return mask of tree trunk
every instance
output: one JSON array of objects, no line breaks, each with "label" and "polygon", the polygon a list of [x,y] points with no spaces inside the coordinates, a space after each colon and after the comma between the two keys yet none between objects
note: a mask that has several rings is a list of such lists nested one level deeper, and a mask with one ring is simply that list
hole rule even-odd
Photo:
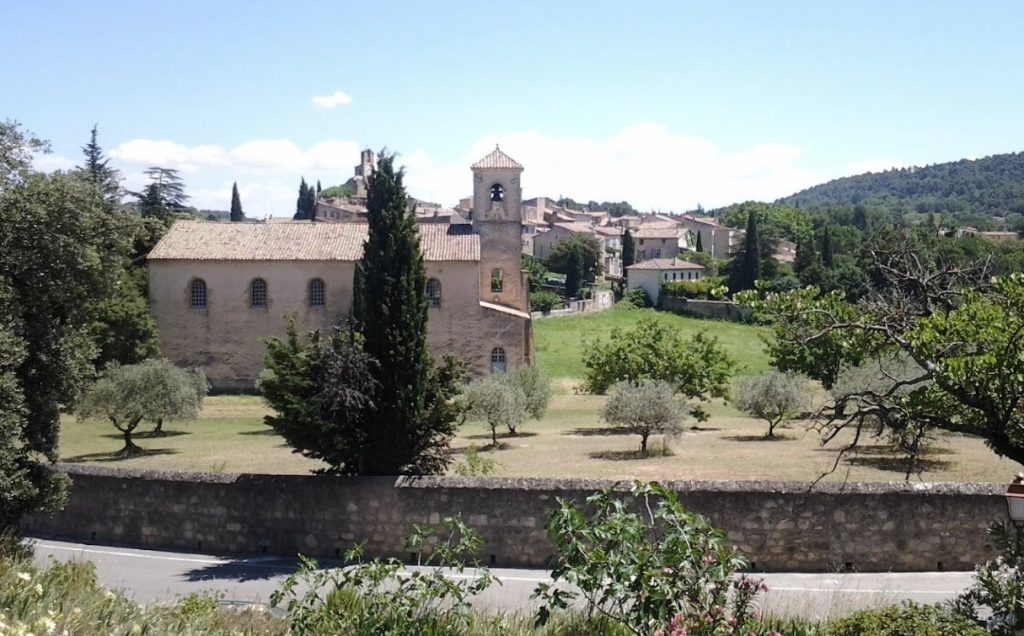
[{"label": "tree trunk", "polygon": [[508,431],[510,436],[516,436],[516,425],[507,424]]},{"label": "tree trunk", "polygon": [[496,426],[491,426],[492,436],[492,444],[495,449],[497,449],[498,445],[498,443],[496,431]]},{"label": "tree trunk", "polygon": [[774,429],[778,422],[776,421],[768,420],[769,428],[766,437],[771,440],[774,436]]},{"label": "tree trunk", "polygon": [[647,448],[649,433],[641,433],[641,444],[640,453],[642,457],[647,457]]},{"label": "tree trunk", "polygon": [[120,457],[130,457],[140,455],[144,453],[144,449],[136,445],[132,439],[132,433],[141,419],[130,423],[123,427],[118,426],[119,430],[123,433],[124,447],[116,455]]},{"label": "tree trunk", "polygon": [[163,418],[158,418],[156,422],[156,426],[153,431],[153,435],[159,437],[167,436],[162,427],[163,425]]}]

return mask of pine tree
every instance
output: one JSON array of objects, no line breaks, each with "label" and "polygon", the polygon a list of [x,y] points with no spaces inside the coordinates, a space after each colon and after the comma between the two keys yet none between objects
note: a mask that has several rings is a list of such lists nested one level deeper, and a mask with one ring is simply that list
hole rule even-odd
[{"label": "pine tree", "polygon": [[703,250],[702,240],[700,232],[696,232],[695,251],[702,254]]},{"label": "pine tree", "polygon": [[132,193],[138,199],[141,215],[165,218],[174,212],[185,209],[189,198],[184,191],[184,183],[177,170],[168,168],[150,167],[144,173],[150,177],[150,182],[142,192]]},{"label": "pine tree", "polygon": [[633,238],[629,229],[627,227],[622,239],[622,263],[623,269],[634,264],[635,262],[635,243]]},{"label": "pine tree", "polygon": [[87,180],[99,189],[105,199],[110,202],[119,202],[121,194],[120,176],[117,170],[109,166],[109,158],[104,157],[102,149],[98,143],[98,125],[94,125],[91,131],[90,141],[82,149],[85,159],[85,165],[77,167],[84,173]]},{"label": "pine tree", "polygon": [[428,308],[424,259],[420,248],[414,215],[409,209],[402,171],[394,169],[394,155],[382,151],[377,169],[368,179],[367,204],[368,235],[362,259],[357,263],[356,278],[362,297],[355,302],[359,309],[365,352],[378,362],[375,374],[381,386],[366,425],[367,445],[358,473],[366,475],[420,474],[441,471],[448,462],[447,448],[461,418],[450,402],[459,375],[449,363],[435,370],[428,352],[426,335]]},{"label": "pine tree", "polygon": [[800,236],[796,245],[796,252],[793,267],[794,271],[799,274],[815,264],[818,260],[818,256],[816,252],[812,237],[806,236]]},{"label": "pine tree", "polygon": [[233,222],[240,222],[245,220],[245,216],[242,207],[237,186],[237,181],[233,184],[230,214],[230,220]]},{"label": "pine tree", "polygon": [[746,231],[743,248],[734,261],[734,266],[730,287],[733,292],[754,288],[756,282],[761,276],[761,261],[757,222],[755,214],[752,210],[748,215]]},{"label": "pine tree", "polygon": [[828,226],[826,226],[823,233],[821,255],[822,265],[827,268],[831,268],[833,263],[834,255],[830,234],[830,230]]}]

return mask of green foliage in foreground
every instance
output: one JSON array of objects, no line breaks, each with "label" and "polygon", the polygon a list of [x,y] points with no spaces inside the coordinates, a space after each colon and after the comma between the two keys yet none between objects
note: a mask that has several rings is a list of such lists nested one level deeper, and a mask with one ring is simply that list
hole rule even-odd
[{"label": "green foliage in foreground", "polygon": [[883,609],[860,611],[836,622],[826,633],[830,636],[987,636],[989,632],[962,616],[957,615],[935,605],[923,605],[908,601],[902,604],[890,606]]}]

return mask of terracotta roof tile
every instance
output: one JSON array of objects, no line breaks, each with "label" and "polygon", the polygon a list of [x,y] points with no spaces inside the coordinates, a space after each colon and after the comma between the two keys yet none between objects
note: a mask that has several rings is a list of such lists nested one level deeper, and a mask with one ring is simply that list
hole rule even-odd
[{"label": "terracotta roof tile", "polygon": [[636,238],[652,239],[661,238],[678,238],[680,235],[680,229],[676,227],[668,228],[640,226],[639,228],[631,230],[631,237]]},{"label": "terracotta roof tile", "polygon": [[[361,257],[368,232],[366,223],[313,223],[307,222],[259,224],[194,221],[177,221],[148,255],[148,260],[281,261],[355,261]],[[469,225],[417,224],[425,259],[429,261],[479,261],[479,238]]]},{"label": "terracotta roof tile", "polygon": [[705,268],[699,264],[674,258],[660,258],[643,261],[626,267],[627,269],[661,270],[672,269],[698,270],[704,270]]},{"label": "terracotta roof tile", "polygon": [[497,146],[494,151],[472,165],[470,169],[515,169],[522,170],[523,166],[501,151]]}]

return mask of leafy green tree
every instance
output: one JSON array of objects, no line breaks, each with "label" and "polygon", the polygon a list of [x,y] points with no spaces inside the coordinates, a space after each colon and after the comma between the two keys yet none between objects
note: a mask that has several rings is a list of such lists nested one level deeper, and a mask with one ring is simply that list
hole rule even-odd
[{"label": "leafy green tree", "polygon": [[741,378],[737,381],[732,402],[739,410],[759,419],[765,420],[768,425],[766,437],[770,439],[774,438],[774,429],[783,424],[808,405],[807,394],[807,378],[793,373],[776,371],[771,371],[761,376]]},{"label": "leafy green tree", "polygon": [[24,162],[46,145],[22,134],[15,123],[9,122],[0,127],[0,282],[0,433],[0,531],[13,529],[23,514],[54,509],[64,498],[66,481],[56,469],[60,409],[72,406],[87,378],[92,374],[96,349],[90,333],[98,303],[111,295],[130,245],[119,230],[122,214],[77,176],[32,174]]},{"label": "leafy green tree", "polygon": [[527,271],[529,292],[534,293],[540,292],[543,286],[547,281],[548,271],[542,259],[526,254],[522,254],[522,268]]},{"label": "leafy green tree", "polygon": [[23,130],[18,122],[11,120],[2,120],[0,124],[0,195],[6,189],[21,183],[32,171],[32,163],[35,155],[50,153],[49,143],[36,137],[30,132]]},{"label": "leafy green tree", "polygon": [[96,305],[96,316],[92,329],[98,352],[95,361],[97,368],[102,368],[113,361],[122,364],[134,364],[156,355],[158,351],[158,338],[156,324],[149,310],[144,293],[146,271],[140,267],[129,267],[123,271],[111,295],[98,301]]},{"label": "leafy green tree", "polygon": [[197,418],[206,390],[205,377],[197,377],[195,372],[178,368],[166,360],[148,360],[136,365],[110,365],[81,399],[76,411],[79,419],[104,418],[123,434],[124,446],[117,454],[123,457],[139,455],[146,452],[134,443],[131,435],[143,420],[161,423],[165,420],[188,420]]},{"label": "leafy green tree", "polygon": [[602,272],[603,251],[600,243],[595,236],[574,233],[570,237],[556,244],[552,249],[547,261],[548,269],[566,275],[566,296],[571,298],[578,297],[581,288],[585,283],[594,281]]},{"label": "leafy green tree", "polygon": [[735,258],[729,288],[735,292],[754,288],[756,281],[762,277],[762,262],[756,215],[752,210],[748,216],[743,246]]},{"label": "leafy green tree", "polygon": [[675,436],[679,434],[683,417],[687,410],[686,406],[675,396],[675,387],[666,381],[645,379],[638,381],[623,381],[615,384],[611,396],[602,408],[601,415],[604,420],[613,426],[641,436],[640,453],[641,457],[647,457],[649,436],[653,434],[661,434],[667,436]]},{"label": "leafy green tree", "polygon": [[625,493],[608,488],[588,497],[585,506],[561,499],[545,528],[554,548],[552,582],[540,584],[533,595],[542,601],[536,623],[546,624],[554,610],[563,610],[579,602],[588,616],[600,615],[620,625],[625,633],[712,636],[751,634],[758,628],[754,602],[758,593],[768,589],[759,581],[740,574],[750,563],[732,546],[725,533],[715,528],[706,517],[689,512],[679,503],[677,494],[659,485],[636,483]]},{"label": "leafy green tree", "polygon": [[189,198],[185,193],[184,182],[176,169],[157,167],[150,167],[144,172],[151,180],[142,192],[133,193],[138,200],[140,212],[144,217],[152,216],[162,219],[166,219],[175,213],[187,210],[187,203]]},{"label": "leafy green tree", "polygon": [[[519,388],[524,394],[526,412],[529,418],[540,421],[544,417],[552,395],[550,379],[537,366],[521,367],[503,375],[508,383]],[[510,429],[511,433],[515,434],[515,429]]]},{"label": "leafy green tree", "polygon": [[245,220],[245,215],[242,206],[237,186],[237,181],[233,183],[230,211],[230,218],[231,222],[240,222]]},{"label": "leafy green tree", "polygon": [[506,427],[512,435],[516,429],[527,417],[526,395],[521,388],[508,381],[500,374],[493,374],[470,383],[464,390],[463,397],[467,405],[467,413],[470,418],[484,422],[490,429],[493,447],[498,448],[497,430],[502,427]]},{"label": "leafy green tree", "polygon": [[560,304],[560,300],[556,293],[546,290],[530,293],[529,297],[531,310],[547,313],[556,306]]},{"label": "leafy green tree", "polygon": [[369,411],[373,408],[380,385],[373,372],[377,364],[362,349],[361,337],[355,332],[336,329],[325,336],[318,331],[311,332],[306,342],[301,342],[294,323],[291,319],[287,326],[285,340],[272,338],[267,341],[266,367],[259,380],[258,389],[276,414],[265,416],[264,422],[285,439],[294,450],[304,456],[323,461],[329,466],[320,472],[332,474],[361,474],[368,444],[367,425]]},{"label": "leafy green tree", "polygon": [[418,239],[414,214],[410,209],[401,171],[394,168],[394,154],[380,153],[377,168],[368,179],[367,212],[369,228],[363,256],[356,266],[362,297],[356,301],[361,308],[360,324],[365,341],[363,350],[379,364],[374,373],[380,384],[367,424],[368,445],[360,473],[381,475],[441,473],[449,462],[448,445],[457,430],[462,415],[448,402],[458,391],[460,368],[453,359],[436,368],[427,350],[426,334],[428,305],[424,262]]},{"label": "leafy green tree", "polygon": [[623,234],[622,243],[622,259],[623,269],[635,263],[635,241],[628,227]]},{"label": "leafy green tree", "polygon": [[[583,389],[591,393],[604,393],[618,381],[660,380],[670,383],[676,391],[687,398],[705,401],[713,397],[726,397],[736,363],[722,348],[716,337],[701,331],[688,340],[646,312],[636,322],[632,329],[614,328],[608,341],[594,341],[586,344],[582,360],[586,368]],[[700,420],[706,419],[703,412],[694,408],[694,415]]]},{"label": "leafy green tree", "polygon": [[107,200],[113,203],[119,203],[122,190],[120,184],[120,173],[109,165],[109,158],[105,157],[102,149],[98,142],[98,125],[94,125],[91,131],[90,141],[82,149],[85,159],[85,164],[79,167],[87,181],[97,188]]},{"label": "leafy green tree", "polygon": [[810,268],[819,263],[818,255],[814,245],[813,238],[809,235],[803,235],[796,243],[796,252],[793,264],[793,268],[796,274],[801,275]]},{"label": "leafy green tree", "polygon": [[834,256],[834,250],[832,244],[830,227],[826,226],[823,231],[822,240],[821,259],[822,265],[826,268],[830,268],[833,266]]}]

